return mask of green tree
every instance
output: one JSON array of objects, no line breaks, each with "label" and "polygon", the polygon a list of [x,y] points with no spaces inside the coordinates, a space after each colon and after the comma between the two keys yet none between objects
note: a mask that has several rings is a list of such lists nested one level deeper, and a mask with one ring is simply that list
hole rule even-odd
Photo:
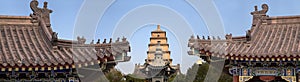
[{"label": "green tree", "polygon": [[146,80],[141,78],[136,78],[138,77],[132,74],[129,74],[125,76],[126,80],[126,82],[146,82]]},{"label": "green tree", "polygon": [[[190,74],[197,73],[197,75],[196,75],[194,80],[189,82],[204,82],[207,72],[209,68],[209,64],[205,63],[200,66],[197,65],[199,64],[195,64],[193,65],[191,70],[194,70],[190,72],[192,73],[187,73]],[[196,70],[197,70],[197,72],[193,72]]]},{"label": "green tree", "polygon": [[[191,68],[188,69],[187,74],[185,78],[185,82],[204,82],[206,75],[209,69],[209,64],[207,63],[205,63],[199,66],[198,64],[194,64]],[[211,70],[216,71],[222,71],[222,73],[218,81],[221,82],[232,82],[232,76],[227,73],[227,71],[222,70],[218,70],[213,67],[211,67]],[[196,72],[196,76],[195,74]]]},{"label": "green tree", "polygon": [[176,74],[173,75],[172,74],[168,80],[168,82],[186,82],[185,79],[185,75],[183,74],[174,75]]},{"label": "green tree", "polygon": [[111,69],[108,73],[105,74],[106,78],[111,82],[125,82],[125,78],[124,78],[122,73],[119,71],[115,69]]},{"label": "green tree", "polygon": [[219,79],[219,82],[232,82],[233,81],[233,77],[230,75],[226,73],[224,73],[224,70]]}]

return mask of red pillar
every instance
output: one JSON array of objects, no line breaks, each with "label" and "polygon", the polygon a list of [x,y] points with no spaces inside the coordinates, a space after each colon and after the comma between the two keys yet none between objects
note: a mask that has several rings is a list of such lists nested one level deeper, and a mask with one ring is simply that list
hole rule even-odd
[{"label": "red pillar", "polygon": [[233,82],[239,82],[239,76],[233,76]]}]

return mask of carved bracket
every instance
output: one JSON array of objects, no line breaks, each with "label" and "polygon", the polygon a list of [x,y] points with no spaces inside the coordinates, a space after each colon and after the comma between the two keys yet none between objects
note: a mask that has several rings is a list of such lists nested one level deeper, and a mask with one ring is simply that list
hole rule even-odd
[{"label": "carved bracket", "polygon": [[248,81],[254,77],[252,76],[239,76],[239,82],[244,82]]},{"label": "carved bracket", "polygon": [[281,76],[281,78],[289,82],[296,82],[296,76]]}]

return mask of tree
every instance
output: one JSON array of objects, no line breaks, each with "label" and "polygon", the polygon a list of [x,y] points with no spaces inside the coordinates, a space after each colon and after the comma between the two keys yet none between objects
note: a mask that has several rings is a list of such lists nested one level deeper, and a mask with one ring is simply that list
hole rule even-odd
[{"label": "tree", "polygon": [[[218,81],[219,82],[232,82],[232,76],[227,73],[227,71],[223,70],[218,70],[213,67],[210,68],[208,63],[203,63],[205,64],[197,65],[199,64],[194,64],[192,67],[187,70],[187,74],[185,75],[186,74],[171,75],[169,79],[168,78],[168,82],[204,82],[206,76],[209,69],[209,68],[213,70],[214,71],[222,71],[222,73]],[[146,80],[141,78],[135,78],[138,77],[132,74],[129,74],[124,76],[121,72],[115,69],[112,69],[111,71],[105,74],[106,78],[111,82],[146,82]]]},{"label": "tree", "polygon": [[186,82],[185,79],[185,75],[183,74],[174,75],[176,74],[173,75],[172,74],[168,80],[168,82]]},{"label": "tree", "polygon": [[219,79],[219,82],[233,82],[233,77],[230,75],[226,73],[224,73],[224,70]]},{"label": "tree", "polygon": [[135,77],[138,77],[132,74],[129,74],[125,76],[126,80],[126,82],[145,82],[146,80],[145,79],[137,78]]},{"label": "tree", "polygon": [[[196,73],[195,79],[192,81],[189,82],[204,82],[207,72],[209,68],[209,64],[205,63],[200,66],[197,65],[199,64],[195,64],[193,65],[191,70],[194,70],[190,72],[192,73],[187,73],[189,74],[193,74],[193,72],[195,73]],[[193,71],[198,71],[196,72]]]},{"label": "tree", "polygon": [[[188,69],[187,74],[185,78],[185,82],[204,82],[206,76],[209,69],[209,64],[207,63],[205,63],[199,66],[198,64],[194,64],[191,68]],[[227,73],[227,71],[222,70],[218,70],[213,67],[210,68],[214,71],[222,71],[222,73],[218,81],[219,82],[232,82],[232,76]],[[195,74],[196,72],[196,76]]]},{"label": "tree", "polygon": [[115,69],[111,69],[110,72],[106,73],[105,75],[107,79],[111,82],[125,82],[125,80],[122,73],[119,71]]}]

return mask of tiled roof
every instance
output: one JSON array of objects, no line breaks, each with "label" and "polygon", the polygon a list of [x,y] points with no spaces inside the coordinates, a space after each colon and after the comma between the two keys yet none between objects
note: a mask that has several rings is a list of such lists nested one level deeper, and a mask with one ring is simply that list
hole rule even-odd
[{"label": "tiled roof", "polygon": [[141,65],[137,64],[136,63],[133,75],[138,76],[144,78],[151,78],[163,75],[165,75],[166,72],[171,72],[169,73],[170,75],[175,73],[180,72],[180,68],[179,64],[175,65],[165,64],[167,65],[161,66],[155,66],[148,64]]},{"label": "tiled roof", "polygon": [[[255,16],[257,15],[255,14],[251,14],[254,15],[253,19],[253,23],[256,22],[255,24],[252,24],[252,28],[246,33],[246,36],[238,37],[232,37],[232,35],[226,35],[226,39],[200,39],[198,36],[198,39],[193,37],[189,40],[189,44],[188,44],[192,49],[199,50],[201,54],[208,52],[212,55],[214,56],[230,58],[238,59],[253,58],[299,58],[300,50],[300,16],[282,16],[270,17],[266,15]],[[189,54],[193,54],[195,52],[189,51]]]},{"label": "tiled roof", "polygon": [[[129,50],[129,45],[127,41],[121,42],[108,43],[98,44],[74,44],[74,41],[70,41],[71,43],[62,43],[69,40],[59,40],[57,45],[58,49],[54,49],[51,41],[46,38],[43,34],[43,30],[38,25],[32,24],[0,24],[0,61],[1,66],[18,66],[20,67],[24,65],[27,66],[41,66],[48,65],[46,66],[59,65],[63,65],[67,63],[70,64],[75,63],[79,63],[94,62],[96,63],[98,58],[102,58],[105,56],[110,57],[110,55],[122,54],[124,49],[127,53]],[[112,52],[113,48],[116,49],[114,54]],[[65,45],[69,44],[69,46]]]},{"label": "tiled roof", "polygon": [[[85,39],[78,37],[76,41],[60,39],[57,38],[57,33],[53,32],[49,20],[47,23],[47,17],[42,16],[50,16],[43,13],[33,11],[35,12],[29,16],[0,16],[0,68],[4,68],[11,67],[9,68],[22,67],[52,67],[63,66],[67,65],[78,66],[83,66],[97,64],[103,62],[108,62],[129,61],[130,57],[126,55],[130,50],[129,42],[124,37],[120,42],[118,38],[114,43],[111,38],[110,41],[106,43],[107,42],[100,42],[100,39],[95,45],[93,42],[90,44],[85,44]],[[32,5],[36,0],[32,0],[31,7],[33,7],[36,5]],[[32,10],[37,10],[42,8],[36,8]],[[121,58],[122,59],[116,59]]]}]

